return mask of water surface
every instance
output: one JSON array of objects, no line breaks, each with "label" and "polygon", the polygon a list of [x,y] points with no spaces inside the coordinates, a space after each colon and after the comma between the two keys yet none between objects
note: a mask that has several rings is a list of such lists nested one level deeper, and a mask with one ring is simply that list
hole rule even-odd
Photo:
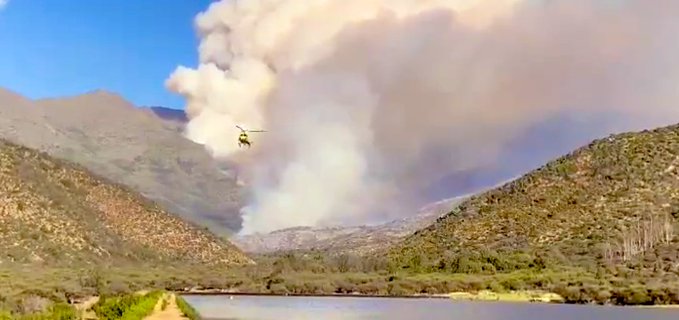
[{"label": "water surface", "polygon": [[341,319],[362,320],[404,320],[409,319],[443,320],[460,319],[489,320],[586,320],[590,319],[603,320],[679,320],[679,308],[652,308],[593,306],[550,304],[536,304],[488,302],[463,302],[446,299],[367,298],[341,297],[294,297],[272,296],[233,296],[233,300],[226,296],[209,296],[187,295],[183,297],[206,319],[255,320],[304,320],[308,319],[337,320]]}]

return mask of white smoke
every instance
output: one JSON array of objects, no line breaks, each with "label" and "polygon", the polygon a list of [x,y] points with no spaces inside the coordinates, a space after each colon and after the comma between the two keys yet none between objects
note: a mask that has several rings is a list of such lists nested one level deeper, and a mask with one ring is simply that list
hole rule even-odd
[{"label": "white smoke", "polygon": [[[446,174],[501,166],[508,147],[536,126],[555,119],[597,123],[577,136],[590,138],[613,130],[632,130],[671,123],[679,117],[679,47],[673,37],[679,32],[679,1],[665,0],[505,0],[232,0],[215,2],[195,20],[201,37],[200,64],[196,69],[179,67],[167,81],[169,89],[187,98],[188,138],[205,145],[215,156],[231,160],[252,191],[251,205],[244,209],[243,233],[264,232],[292,226],[366,222],[377,217],[384,219],[415,210],[423,189]],[[236,123],[250,129],[266,129],[267,133],[251,133],[252,149],[238,149]],[[551,137],[532,136],[546,139],[571,134],[566,126]]]}]

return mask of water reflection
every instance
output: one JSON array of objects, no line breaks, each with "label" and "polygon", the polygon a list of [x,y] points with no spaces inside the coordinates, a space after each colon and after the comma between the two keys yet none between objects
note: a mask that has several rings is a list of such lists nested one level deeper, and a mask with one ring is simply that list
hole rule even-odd
[{"label": "water reflection", "polygon": [[263,296],[234,296],[231,301],[228,296],[189,296],[184,297],[205,319],[236,320],[305,320],[309,319],[340,320],[350,319],[355,320],[404,320],[409,319],[445,320],[458,319],[491,320],[545,320],[586,320],[590,319],[603,320],[679,320],[679,309],[665,308],[610,307],[544,304],[527,304],[472,302],[456,302],[446,299],[361,298],[346,297],[285,297]]}]

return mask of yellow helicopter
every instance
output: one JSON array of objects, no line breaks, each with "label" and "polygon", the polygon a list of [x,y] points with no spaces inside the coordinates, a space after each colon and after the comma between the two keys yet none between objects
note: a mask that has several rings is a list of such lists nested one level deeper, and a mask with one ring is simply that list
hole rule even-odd
[{"label": "yellow helicopter", "polygon": [[267,132],[264,130],[247,130],[237,125],[236,126],[241,132],[238,138],[238,143],[239,147],[243,147],[241,146],[246,145],[250,148],[252,144],[249,140],[248,134],[246,133],[251,132]]}]

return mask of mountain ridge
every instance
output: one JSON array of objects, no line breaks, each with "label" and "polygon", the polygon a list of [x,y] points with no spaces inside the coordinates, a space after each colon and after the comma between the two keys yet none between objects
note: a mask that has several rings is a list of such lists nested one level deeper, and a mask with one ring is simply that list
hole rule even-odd
[{"label": "mountain ridge", "polygon": [[222,235],[227,235],[240,229],[242,221],[239,211],[242,191],[234,179],[222,174],[221,165],[202,146],[185,138],[177,124],[163,119],[149,109],[138,108],[118,94],[103,90],[96,90],[85,94],[66,97],[31,100],[15,92],[0,88],[0,138],[44,151],[53,156],[81,164],[96,173],[131,187],[187,219],[209,228]]}]

